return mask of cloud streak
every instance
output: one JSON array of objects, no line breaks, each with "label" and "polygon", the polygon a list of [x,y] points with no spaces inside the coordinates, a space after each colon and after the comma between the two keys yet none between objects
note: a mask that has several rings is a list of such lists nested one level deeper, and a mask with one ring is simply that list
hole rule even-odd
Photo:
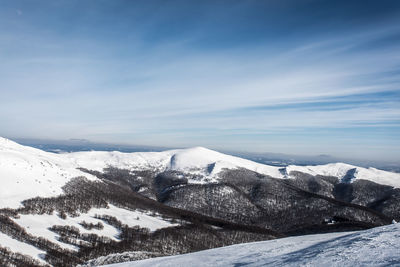
[{"label": "cloud streak", "polygon": [[319,5],[319,1],[307,1],[289,4],[271,1],[265,4],[243,1],[215,4],[211,1],[196,5],[180,1],[173,2],[167,7],[160,1],[153,1],[141,6],[120,1],[89,1],[85,2],[69,1],[54,3],[40,2],[33,7],[29,1],[4,1],[0,7],[0,54],[2,58],[0,65],[1,86],[0,90],[1,134],[12,137],[69,138],[83,138],[100,141],[169,146],[184,146],[203,145],[220,149],[280,152],[306,154],[321,153],[359,157],[381,158],[383,154],[388,159],[399,158],[400,98],[400,44],[399,9],[395,1],[368,4],[364,9],[352,1],[339,1],[328,10]]}]

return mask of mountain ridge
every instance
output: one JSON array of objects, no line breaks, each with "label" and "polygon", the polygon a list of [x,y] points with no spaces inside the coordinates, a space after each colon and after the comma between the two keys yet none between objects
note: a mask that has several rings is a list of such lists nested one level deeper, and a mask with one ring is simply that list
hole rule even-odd
[{"label": "mountain ridge", "polygon": [[[0,265],[11,261],[22,266],[38,266],[49,263],[54,266],[73,266],[96,257],[114,253],[136,252],[134,259],[191,252],[220,246],[301,234],[359,230],[388,224],[394,219],[399,220],[399,209],[400,189],[363,180],[360,175],[377,173],[381,177],[389,179],[394,175],[342,163],[314,166],[289,166],[285,168],[266,165],[200,147],[153,152],[140,152],[130,153],[95,151],[58,154],[23,146],[4,138],[0,142],[0,180],[3,185],[0,189]],[[17,254],[26,250],[25,257]]]},{"label": "mountain ridge", "polygon": [[[61,193],[60,187],[74,177],[83,176],[91,180],[96,180],[94,176],[79,170],[80,167],[90,170],[101,171],[105,168],[110,167],[132,170],[144,170],[148,169],[160,172],[168,170],[191,174],[193,178],[189,178],[188,183],[218,183],[220,179],[219,174],[226,169],[238,169],[242,168],[275,178],[283,179],[292,178],[291,172],[301,172],[313,175],[333,176],[344,182],[349,171],[354,170],[352,176],[347,178],[347,182],[352,182],[357,179],[363,179],[397,188],[400,188],[400,174],[383,171],[373,168],[365,168],[343,163],[335,163],[312,166],[302,166],[290,165],[286,167],[277,167],[254,162],[246,159],[228,155],[202,147],[197,147],[182,149],[169,150],[161,152],[142,152],[124,153],[116,151],[110,152],[99,151],[77,152],[59,154],[43,151],[39,149],[21,145],[8,139],[0,137],[0,174],[6,186],[0,192],[3,197],[0,200],[0,207],[17,206],[19,202],[27,198],[38,196],[54,196]],[[9,190],[16,187],[19,193],[15,194]]]}]

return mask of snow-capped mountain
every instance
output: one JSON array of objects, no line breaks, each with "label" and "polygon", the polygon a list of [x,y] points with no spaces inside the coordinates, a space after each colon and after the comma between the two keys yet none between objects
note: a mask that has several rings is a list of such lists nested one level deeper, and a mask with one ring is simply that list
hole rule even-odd
[{"label": "snow-capped mountain", "polygon": [[[400,224],[393,224],[387,226],[379,227],[369,230],[357,232],[348,232],[324,234],[311,235],[292,237],[260,242],[235,245],[182,255],[156,258],[109,265],[103,265],[109,267],[122,267],[193,266],[310,266],[398,266],[400,263]],[[104,257],[97,260],[97,264],[106,263],[108,258]]]},{"label": "snow-capped mountain", "polygon": [[[283,176],[277,167],[265,165],[248,160],[224,154],[201,147],[194,147],[194,148],[171,150],[160,152],[138,152],[132,153],[110,152],[101,152],[97,151],[87,152],[79,152],[64,154],[61,156],[68,158],[78,166],[92,170],[102,171],[105,167],[110,166],[121,169],[137,170],[152,169],[163,171],[171,170],[200,176],[208,181],[217,182],[219,173],[224,169],[228,169],[243,168],[263,174],[279,178],[283,178]],[[189,182],[198,183],[206,182],[201,178],[200,180],[192,180]]]},{"label": "snow-capped mountain", "polygon": [[[314,166],[299,166],[291,165],[287,167],[277,167],[258,163],[245,159],[220,153],[203,147],[194,147],[194,148],[171,150],[162,152],[138,152],[132,153],[110,152],[98,152],[100,151],[67,153],[61,155],[74,162],[76,166],[93,170],[101,171],[107,166],[123,169],[136,170],[154,168],[160,171],[173,170],[196,175],[199,175],[208,181],[217,182],[219,177],[218,174],[225,169],[233,169],[242,168],[275,178],[291,178],[290,173],[296,171],[314,175],[332,176],[342,179],[349,175],[349,181],[354,181],[354,179],[363,179],[395,187],[400,187],[400,174],[380,170],[373,168],[365,168],[343,163],[336,163]],[[192,180],[189,182],[206,182],[201,179],[199,180]]]},{"label": "snow-capped mountain", "polygon": [[171,150],[162,152],[138,152],[134,153],[106,152],[97,151],[56,154],[25,146],[20,145],[10,140],[0,137],[0,174],[2,186],[0,190],[0,207],[17,207],[20,201],[32,197],[38,196],[47,197],[61,194],[61,187],[73,177],[82,176],[92,180],[96,178],[92,175],[83,172],[77,168],[83,168],[102,172],[104,168],[111,166],[115,168],[133,170],[154,170],[160,172],[172,170],[190,174],[197,179],[189,179],[189,183],[219,182],[219,175],[223,170],[243,168],[252,171],[275,178],[292,178],[291,173],[295,171],[312,175],[333,176],[345,182],[352,182],[356,179],[362,179],[389,186],[400,187],[400,174],[383,171],[372,168],[364,168],[342,163],[337,163],[315,166],[296,166],[292,165],[285,168],[266,165],[221,153],[201,147],[197,147],[186,149]]},{"label": "snow-capped mountain", "polygon": [[366,229],[387,224],[400,218],[400,174],[339,163],[315,166],[299,166],[275,167],[228,155],[200,147],[154,152],[142,152],[130,153],[94,151],[57,154],[21,145],[4,138],[0,138],[0,256],[0,265],[9,266],[73,266],[97,257],[115,253],[134,251],[129,257],[135,259],[180,254],[239,243],[264,240],[290,235]]}]

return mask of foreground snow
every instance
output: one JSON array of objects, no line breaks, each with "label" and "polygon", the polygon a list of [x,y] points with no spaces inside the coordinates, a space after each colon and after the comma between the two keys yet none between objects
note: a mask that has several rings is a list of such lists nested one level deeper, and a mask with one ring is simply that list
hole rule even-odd
[{"label": "foreground snow", "polygon": [[312,235],[292,237],[261,242],[243,244],[220,248],[182,255],[156,258],[139,261],[108,265],[110,267],[150,266],[148,267],[163,266],[269,266],[400,266],[400,224],[393,224],[359,232],[336,233]]},{"label": "foreground snow", "polygon": [[289,166],[285,168],[266,165],[199,147],[158,152],[138,152],[134,153],[106,152],[97,151],[56,154],[25,146],[20,145],[10,140],[0,137],[0,199],[0,208],[8,207],[13,208],[20,206],[20,201],[38,196],[43,197],[57,196],[62,193],[62,186],[75,177],[82,176],[92,180],[97,178],[77,169],[78,168],[101,171],[105,168],[110,166],[123,169],[136,170],[143,170],[148,169],[156,171],[174,170],[193,175],[193,179],[189,179],[189,183],[197,183],[218,182],[220,173],[225,169],[232,169],[243,168],[276,178],[291,178],[290,172],[298,171],[314,175],[323,175],[334,176],[349,182],[359,179],[365,179],[378,183],[400,188],[400,174],[383,171],[372,168],[363,168],[342,163],[338,163],[316,166]]}]

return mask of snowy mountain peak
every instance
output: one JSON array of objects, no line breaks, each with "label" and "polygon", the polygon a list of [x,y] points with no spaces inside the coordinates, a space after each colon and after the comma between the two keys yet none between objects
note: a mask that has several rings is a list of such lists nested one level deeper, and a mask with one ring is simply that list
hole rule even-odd
[{"label": "snowy mountain peak", "polygon": [[0,138],[0,181],[3,185],[0,189],[0,207],[11,206],[18,206],[21,200],[37,196],[53,196],[62,193],[61,187],[73,177],[84,176],[90,179],[96,179],[95,177],[81,171],[77,168],[83,168],[102,172],[106,168],[110,166],[121,169],[136,170],[150,170],[158,172],[169,170],[179,171],[195,177],[194,179],[189,178],[189,183],[200,183],[219,182],[221,172],[227,169],[237,169],[242,168],[275,178],[293,178],[291,173],[295,171],[313,175],[334,176],[344,183],[350,183],[357,179],[365,179],[378,183],[396,187],[400,187],[400,174],[388,172],[372,168],[367,169],[343,163],[336,163],[314,166],[297,166],[291,165],[284,168],[257,163],[246,159],[228,155],[202,147],[197,147],[156,152],[140,152],[130,153],[94,151],[59,154],[51,153],[30,147],[20,145],[5,138]]},{"label": "snowy mountain peak", "polygon": [[252,171],[259,172],[263,174],[279,178],[283,178],[279,170],[279,168],[258,163],[237,157],[228,155],[202,147],[194,147],[175,151],[171,157],[170,163],[168,169],[186,172],[190,171],[196,174],[201,174],[209,176],[208,178],[217,179],[218,173],[225,169],[231,169],[244,168]]}]

